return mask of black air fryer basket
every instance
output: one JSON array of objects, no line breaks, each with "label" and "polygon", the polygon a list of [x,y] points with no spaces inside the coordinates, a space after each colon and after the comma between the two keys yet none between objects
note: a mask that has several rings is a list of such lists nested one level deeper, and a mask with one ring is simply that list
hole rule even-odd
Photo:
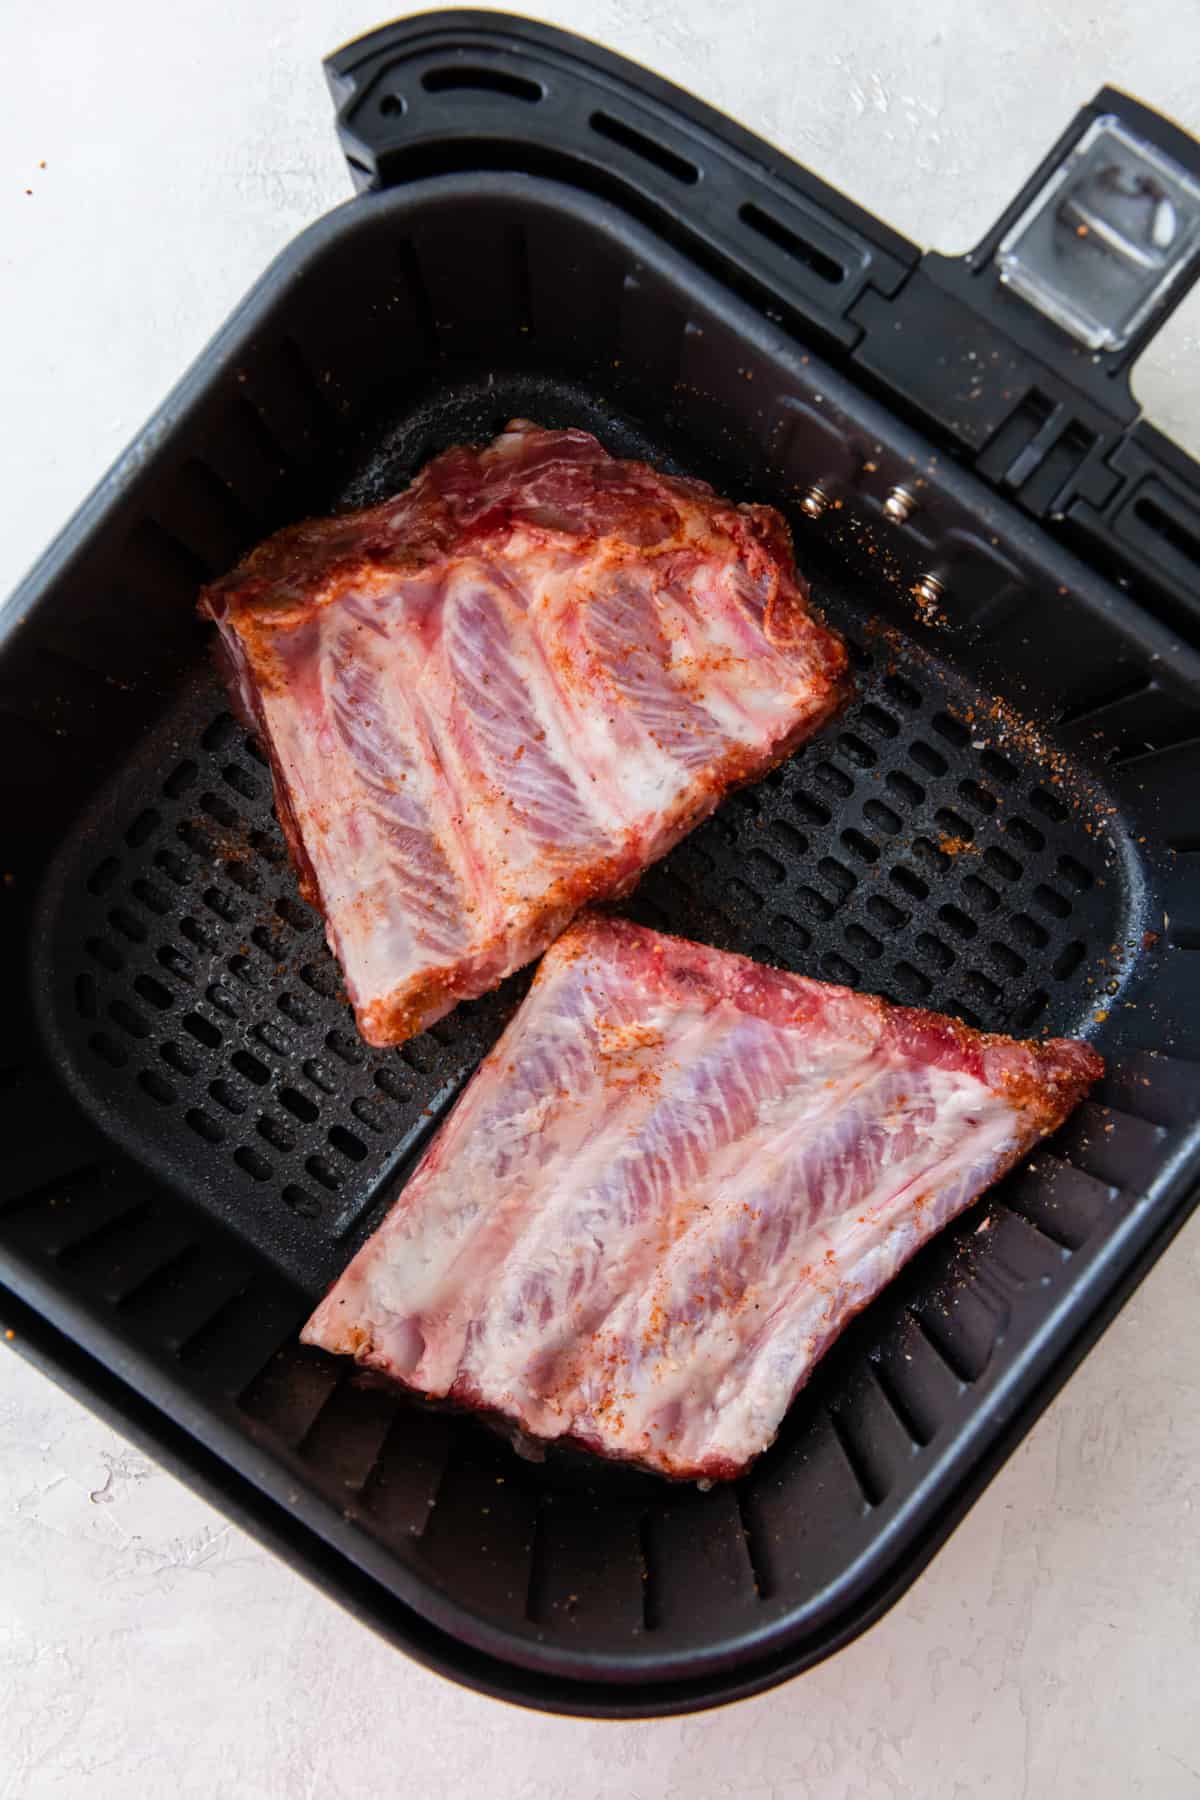
[{"label": "black air fryer basket", "polygon": [[[1127,367],[1193,278],[1197,145],[1139,105],[1108,89],[1084,109],[978,252],[954,261],[919,251],[755,138],[649,75],[565,34],[498,14],[440,13],[387,27],[333,57],[328,70],[358,197],[311,227],[276,263],[2,614],[0,722],[5,831],[0,1322],[47,1367],[422,1662],[489,1693],[566,1712],[625,1717],[688,1710],[761,1689],[820,1660],[878,1616],[912,1580],[1190,1212],[1200,1168],[1200,469],[1136,416]],[[296,1340],[307,1311],[368,1232],[518,998],[519,982],[390,1052],[358,1039],[318,919],[300,902],[277,829],[263,752],[228,712],[193,605],[199,585],[285,521],[391,493],[443,446],[488,438],[512,415],[593,429],[607,446],[783,508],[818,602],[852,647],[859,697],[837,726],[722,810],[647,876],[629,906],[641,921],[1006,1032],[1087,1034],[1109,1059],[1105,1084],[1058,1137],[926,1250],[840,1341],[748,1477],[705,1493],[554,1453],[532,1465],[474,1421],[419,1408]]]}]

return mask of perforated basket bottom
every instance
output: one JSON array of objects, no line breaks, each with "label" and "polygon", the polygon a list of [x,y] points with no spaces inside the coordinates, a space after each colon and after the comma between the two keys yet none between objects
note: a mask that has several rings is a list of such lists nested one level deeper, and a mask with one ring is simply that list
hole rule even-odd
[{"label": "perforated basket bottom", "polygon": [[[252,1276],[245,1258],[209,1250],[163,1198],[136,1205],[124,1181],[66,1182],[51,1196],[72,1242],[59,1273],[112,1296],[125,1331],[152,1331],[191,1382],[354,1525],[361,1544],[517,1646],[558,1645],[616,1657],[621,1680],[647,1661],[658,1680],[674,1658],[727,1656],[730,1642],[786,1623],[869,1547],[882,1554],[891,1520],[933,1466],[925,1453],[970,1405],[1005,1333],[1022,1334],[1022,1305],[1038,1306],[1120,1209],[1120,1187],[1048,1157],[1038,1177],[1017,1177],[984,1203],[992,1226],[980,1239],[978,1208],[914,1263],[836,1348],[789,1416],[777,1446],[738,1484],[705,1495],[559,1453],[534,1468],[472,1421],[417,1408],[295,1340],[307,1306],[378,1220],[399,1178],[516,1003],[524,977],[394,1052],[370,1051],[358,1038],[317,918],[296,897],[261,755],[206,672],[64,849],[46,897],[42,1005],[61,1063],[84,1106],[147,1167],[163,1174],[289,1278],[282,1287]],[[1130,923],[1120,858],[1100,854],[1087,817],[1028,765],[976,744],[961,721],[973,702],[931,665],[855,645],[860,696],[843,721],[757,787],[738,794],[646,878],[628,908],[642,920],[814,974],[946,1008],[988,1028],[1078,1030],[1096,1006],[1096,971]]]},{"label": "perforated basket bottom", "polygon": [[[10,1247],[93,1304],[122,1342],[136,1342],[236,1467],[265,1448],[280,1497],[395,1596],[463,1641],[567,1680],[668,1682],[782,1653],[845,1600],[845,1584],[912,1552],[912,1523],[965,1441],[962,1432],[1061,1294],[1135,1203],[1136,1186],[1163,1153],[1164,1128],[1126,1114],[1101,1124],[1087,1106],[1063,1154],[1044,1153],[926,1250],[837,1345],[790,1413],[778,1442],[742,1482],[704,1494],[558,1453],[533,1466],[473,1421],[417,1408],[295,1340],[307,1309],[378,1221],[410,1164],[518,1002],[527,974],[396,1051],[372,1051],[359,1040],[318,920],[299,899],[273,813],[268,770],[206,666],[62,846],[42,896],[33,975],[38,1013],[53,1061],[92,1120],[132,1158],[48,1183],[2,1220]],[[994,702],[897,634],[868,635],[861,590],[827,575],[816,598],[852,646],[859,696],[843,719],[760,785],[736,795],[643,881],[625,909],[648,924],[1008,1032],[1078,1032],[1134,971],[1141,942],[1138,847],[1082,772],[1020,731],[993,728]],[[445,442],[487,438],[512,413],[592,425],[615,450],[672,459],[577,391],[529,381],[458,404],[445,393],[414,409],[342,496],[362,501],[392,490]],[[799,562],[819,547],[796,518]]]},{"label": "perforated basket bottom", "polygon": [[[397,1051],[374,1051],[360,1041],[318,918],[299,898],[273,811],[263,751],[227,711],[217,687],[205,675],[103,804],[103,819],[86,819],[60,859],[47,943],[52,1029],[79,1096],[134,1153],[204,1200],[311,1292],[329,1280],[373,1220],[381,1187],[413,1158],[510,1013],[528,976],[455,1013]],[[647,874],[627,909],[641,921],[832,981],[952,1012],[975,1026],[1017,1033],[1084,1030],[1118,964],[1110,949],[1130,936],[1131,903],[1112,849],[1103,855],[1087,808],[1027,764],[974,743],[965,719],[979,698],[953,691],[931,665],[905,667],[891,644],[881,656],[852,641],[860,696],[841,722],[757,786],[732,795],[713,818]]]}]

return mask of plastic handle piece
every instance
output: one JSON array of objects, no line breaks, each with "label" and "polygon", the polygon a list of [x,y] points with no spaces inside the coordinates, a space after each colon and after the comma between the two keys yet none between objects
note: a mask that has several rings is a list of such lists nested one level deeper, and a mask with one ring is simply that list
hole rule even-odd
[{"label": "plastic handle piece", "polygon": [[341,141],[357,187],[374,189],[453,169],[521,168],[611,197],[693,251],[699,260],[753,283],[830,347],[851,348],[858,335],[847,314],[864,291],[893,294],[917,259],[917,248],[822,182],[710,108],[649,73],[569,33],[505,14],[444,12],[399,21],[345,47],[326,62]]},{"label": "plastic handle piece", "polygon": [[568,32],[500,13],[434,12],[389,24],[337,51],[325,64],[354,185],[365,191],[454,170],[517,169],[602,194],[642,219],[801,340],[848,364],[1001,492],[1108,569],[1122,561],[1133,579],[1151,578],[1172,610],[1193,618],[1200,609],[1200,466],[1139,419],[1129,368],[1200,274],[1200,145],[1169,120],[1111,87],[1082,108],[989,233],[967,257],[926,254],[778,151],[671,84]]},{"label": "plastic handle piece", "polygon": [[1102,404],[1128,417],[1135,408],[1123,376],[1200,275],[1200,144],[1172,122],[1118,90],[1106,87],[1076,117],[979,245],[964,259],[928,255],[921,266],[946,290],[957,294]]},{"label": "plastic handle piece", "polygon": [[1130,368],[1200,276],[1200,143],[1143,104],[1107,86],[1077,115],[982,242],[963,258],[927,253],[896,294],[885,300],[866,292],[851,311],[862,334],[851,355],[862,371],[970,462],[989,483],[1106,570],[1123,569],[1125,584],[1179,620],[1194,620],[1200,605],[1200,465],[1142,420],[1130,383]]}]

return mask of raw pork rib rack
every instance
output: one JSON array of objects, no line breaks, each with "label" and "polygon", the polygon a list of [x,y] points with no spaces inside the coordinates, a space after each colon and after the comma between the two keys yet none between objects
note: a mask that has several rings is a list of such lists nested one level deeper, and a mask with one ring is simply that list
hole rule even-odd
[{"label": "raw pork rib rack", "polygon": [[676,1478],[733,1478],[771,1442],[793,1396],[838,1333],[919,1247],[1068,1115],[1103,1069],[1099,1055],[1074,1039],[1023,1044],[615,920],[584,914],[544,957],[531,992],[386,1218],[312,1316],[304,1339],[382,1371],[417,1391],[504,1415],[533,1437],[563,1438]]},{"label": "raw pork rib rack", "polygon": [[767,506],[731,506],[704,485],[610,457],[591,435],[514,423],[486,450],[454,449],[436,458],[401,496],[366,511],[291,527],[269,540],[205,593],[201,607],[219,623],[241,698],[271,754],[278,809],[306,898],[320,906],[364,1037],[375,1046],[401,1042],[539,954],[587,900],[619,895],[738,784],[762,774],[823,724],[846,699],[842,642],[809,614],[782,518]]}]

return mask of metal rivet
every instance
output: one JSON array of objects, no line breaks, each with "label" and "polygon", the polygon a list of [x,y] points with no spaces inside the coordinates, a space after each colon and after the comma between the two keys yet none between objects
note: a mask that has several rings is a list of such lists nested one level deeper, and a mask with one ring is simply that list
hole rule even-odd
[{"label": "metal rivet", "polygon": [[931,573],[924,573],[915,584],[915,591],[919,598],[931,605],[938,603],[944,596],[945,592],[944,586],[937,576]]},{"label": "metal rivet", "polygon": [[801,501],[801,509],[809,517],[813,519],[819,519],[827,509],[830,503],[828,495],[818,484],[814,484],[808,488]]},{"label": "metal rivet", "polygon": [[884,502],[883,509],[886,516],[893,522],[902,524],[906,522],[917,508],[918,503],[911,491],[901,484],[891,489]]}]

